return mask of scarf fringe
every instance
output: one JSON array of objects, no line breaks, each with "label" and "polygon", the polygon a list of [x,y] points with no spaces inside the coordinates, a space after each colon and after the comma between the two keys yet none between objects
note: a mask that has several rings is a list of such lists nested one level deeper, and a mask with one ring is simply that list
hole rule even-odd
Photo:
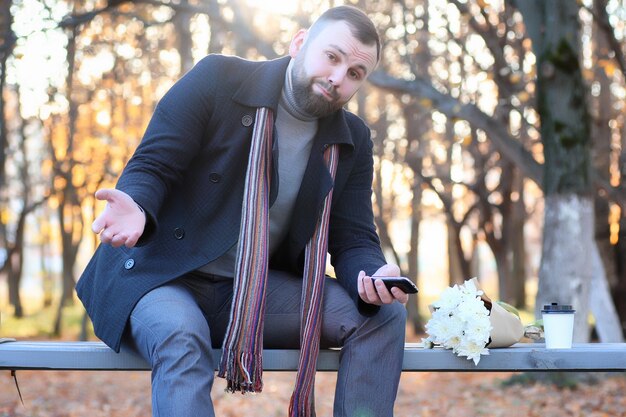
[{"label": "scarf fringe", "polygon": [[226,391],[231,393],[240,392],[243,394],[250,392],[262,392],[263,385],[262,380],[263,367],[262,364],[262,354],[254,355],[243,353],[229,352],[223,351],[220,368],[219,377],[226,379],[227,383]]}]

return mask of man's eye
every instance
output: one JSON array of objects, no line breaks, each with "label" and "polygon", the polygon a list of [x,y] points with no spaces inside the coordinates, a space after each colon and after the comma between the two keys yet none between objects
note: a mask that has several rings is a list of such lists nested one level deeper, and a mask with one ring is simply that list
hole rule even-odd
[{"label": "man's eye", "polygon": [[349,74],[349,76],[353,79],[357,80],[360,79],[360,74],[356,71],[350,71]]},{"label": "man's eye", "polygon": [[328,59],[332,61],[335,61],[336,59],[335,55],[330,53],[328,53],[326,54]]}]

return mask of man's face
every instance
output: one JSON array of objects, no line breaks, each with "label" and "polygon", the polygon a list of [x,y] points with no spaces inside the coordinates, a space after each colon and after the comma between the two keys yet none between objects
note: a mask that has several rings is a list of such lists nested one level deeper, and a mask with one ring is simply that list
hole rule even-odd
[{"label": "man's face", "polygon": [[353,36],[347,23],[339,21],[330,21],[317,34],[307,39],[306,31],[301,31],[295,36],[290,49],[290,55],[294,58],[292,78],[294,94],[297,104],[310,114],[319,117],[324,117],[338,110],[353,96],[376,66],[377,62],[377,52],[376,45],[365,45]]}]

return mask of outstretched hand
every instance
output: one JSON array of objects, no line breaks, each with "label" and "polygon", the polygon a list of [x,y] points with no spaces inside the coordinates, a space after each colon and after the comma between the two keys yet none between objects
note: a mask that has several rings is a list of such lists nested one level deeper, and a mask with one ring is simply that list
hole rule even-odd
[{"label": "outstretched hand", "polygon": [[146,222],[146,215],[137,203],[127,194],[122,191],[114,189],[100,189],[95,193],[95,197],[99,200],[106,200],[107,203],[103,212],[96,218],[92,224],[92,229],[94,233],[100,234],[100,240],[104,243],[110,244],[114,247],[119,247],[123,245],[130,248],[136,245],[144,230]]},{"label": "outstretched hand", "polygon": [[[408,300],[408,295],[398,288],[394,287],[389,291],[381,280],[376,280],[369,276],[368,277],[364,271],[360,271],[357,282],[359,295],[364,302],[375,305],[390,304],[397,300],[402,304],[406,304]],[[385,264],[373,274],[373,276],[384,277],[400,276],[400,270],[398,266],[393,264]]]}]

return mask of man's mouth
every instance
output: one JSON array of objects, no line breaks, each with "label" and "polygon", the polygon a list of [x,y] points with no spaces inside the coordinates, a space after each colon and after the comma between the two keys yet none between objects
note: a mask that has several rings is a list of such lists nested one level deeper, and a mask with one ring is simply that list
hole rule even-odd
[{"label": "man's mouth", "polygon": [[330,88],[325,88],[325,86],[320,83],[315,83],[315,85],[321,94],[329,101],[335,101],[336,99],[336,95],[332,89],[331,85]]}]

